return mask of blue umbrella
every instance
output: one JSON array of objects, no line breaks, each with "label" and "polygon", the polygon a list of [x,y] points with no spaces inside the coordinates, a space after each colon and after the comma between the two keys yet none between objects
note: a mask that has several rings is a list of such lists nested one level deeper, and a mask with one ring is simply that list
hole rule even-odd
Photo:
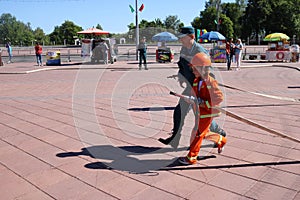
[{"label": "blue umbrella", "polygon": [[223,40],[227,39],[220,33],[215,31],[211,31],[209,32],[208,32],[204,34],[201,36],[199,37],[202,39],[206,39],[210,41],[214,41]]},{"label": "blue umbrella", "polygon": [[177,41],[178,39],[175,35],[169,32],[162,32],[160,33],[159,33],[153,36],[152,39],[154,41],[160,42],[164,42]]}]

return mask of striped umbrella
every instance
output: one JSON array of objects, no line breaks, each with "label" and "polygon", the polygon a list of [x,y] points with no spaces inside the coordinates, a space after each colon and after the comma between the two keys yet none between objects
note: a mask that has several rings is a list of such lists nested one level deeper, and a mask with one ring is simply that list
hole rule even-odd
[{"label": "striped umbrella", "polygon": [[272,33],[268,35],[262,40],[265,41],[277,41],[288,40],[290,39],[289,36],[285,35],[287,34],[281,33]]}]

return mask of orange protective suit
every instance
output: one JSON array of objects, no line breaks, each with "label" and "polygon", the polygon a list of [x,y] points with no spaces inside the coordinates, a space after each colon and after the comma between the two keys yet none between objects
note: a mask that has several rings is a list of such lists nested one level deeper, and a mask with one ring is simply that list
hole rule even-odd
[{"label": "orange protective suit", "polygon": [[216,133],[210,132],[209,128],[213,117],[217,117],[221,114],[219,110],[214,107],[219,105],[223,100],[223,92],[219,89],[218,84],[216,80],[209,75],[205,80],[198,78],[195,79],[193,85],[193,91],[198,100],[202,102],[198,107],[194,107],[194,109],[197,109],[197,114],[196,119],[199,119],[195,122],[198,123],[198,129],[195,135],[191,140],[190,150],[187,156],[187,158],[191,164],[197,163],[197,157],[199,153],[201,145],[203,138],[210,140],[214,142],[221,148],[226,142],[226,138]]}]

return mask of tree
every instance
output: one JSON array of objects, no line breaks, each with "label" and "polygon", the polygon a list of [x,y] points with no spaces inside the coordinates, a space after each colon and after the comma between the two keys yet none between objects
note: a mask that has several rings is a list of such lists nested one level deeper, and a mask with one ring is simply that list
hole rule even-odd
[{"label": "tree", "polygon": [[14,18],[11,14],[5,13],[7,14],[2,14],[0,18],[0,38],[2,39],[2,43],[6,43],[7,41],[11,41],[13,45],[13,41],[12,41],[15,35],[14,31],[14,27],[15,27],[17,22],[15,16]]},{"label": "tree", "polygon": [[5,43],[9,41],[10,41],[12,45],[16,45],[20,46],[27,45],[31,44],[32,41],[34,37],[33,38],[33,33],[29,23],[27,24],[22,23],[24,22],[17,21],[15,17],[10,14],[6,13],[1,15],[0,20],[0,43]]},{"label": "tree", "polygon": [[206,1],[205,4],[205,9],[207,9],[209,7],[213,7],[217,8],[217,4],[221,2],[220,0],[208,0],[210,1]]},{"label": "tree", "polygon": [[142,20],[139,25],[139,27],[140,35],[149,39],[150,38],[152,38],[152,36],[159,32],[161,32],[166,28],[160,27],[162,26],[157,26],[155,21],[150,21]]},{"label": "tree", "polygon": [[34,35],[29,23],[27,24],[25,24],[22,22],[17,21],[17,25],[14,30],[16,30],[17,33],[14,34],[14,41],[13,39],[15,45],[22,46],[26,46],[31,45],[34,38]]},{"label": "tree", "polygon": [[251,38],[253,35],[256,39],[257,42],[259,37],[264,34],[264,28],[266,25],[267,20],[267,16],[270,15],[271,11],[271,7],[269,1],[271,0],[249,0],[247,6],[244,17],[243,18],[243,24],[242,28],[243,30],[242,34],[243,38]]},{"label": "tree", "polygon": [[[242,27],[242,21],[243,11],[243,7],[241,6],[237,3],[224,3],[221,5],[222,9],[222,14],[223,14],[230,19],[232,28],[233,28],[233,33],[231,37],[237,38],[241,37]],[[222,23],[224,26],[224,19],[222,19],[224,17],[221,17],[221,25]]]},{"label": "tree", "polygon": [[156,28],[157,27],[159,27],[164,28],[165,26],[165,24],[158,18],[154,20]]},{"label": "tree", "polygon": [[226,38],[231,38],[238,37],[234,34],[234,32],[235,34],[234,29],[233,23],[229,17],[224,14],[220,14],[220,19],[219,32],[223,34]]},{"label": "tree", "polygon": [[50,44],[55,45],[60,43],[61,39],[59,31],[59,26],[55,26],[54,29],[54,31],[53,32],[49,34]]},{"label": "tree", "polygon": [[283,0],[279,0],[277,1],[272,1],[271,0],[270,5],[272,12],[270,12],[266,19],[265,28],[266,34],[276,32],[282,32],[292,37],[294,34],[299,33],[300,27],[299,23],[300,21],[300,0],[293,0],[287,1]]},{"label": "tree", "polygon": [[45,43],[43,44],[49,44],[49,37],[45,35],[44,30],[39,27],[37,28],[33,31],[34,39],[36,41],[41,43],[41,44]]},{"label": "tree", "polygon": [[175,31],[179,30],[181,22],[180,21],[178,18],[178,17],[176,14],[175,16],[169,15],[169,17],[168,15],[164,21],[164,26],[166,29],[170,29]]},{"label": "tree", "polygon": [[193,27],[199,29],[205,29],[208,31],[215,31],[217,27],[214,20],[217,18],[217,12],[215,7],[210,6],[205,9],[205,10],[200,12],[200,17],[198,17],[194,18],[194,19],[191,24],[192,24]]},{"label": "tree", "polygon": [[[179,20],[177,16],[167,16],[163,23],[159,18],[154,20],[155,21],[148,21],[144,19],[142,19],[139,23],[139,32],[140,36],[146,37],[147,39],[152,38],[152,36],[160,32],[167,31],[174,33],[176,33],[180,28],[184,26],[184,24]],[[127,26],[129,29],[128,33],[127,33],[129,41],[133,41],[133,39],[135,35],[135,29],[136,27],[134,23],[132,23]]]},{"label": "tree", "polygon": [[146,28],[149,26],[149,22],[146,20],[142,19],[139,24],[139,28],[143,28],[141,29]]},{"label": "tree", "polygon": [[192,27],[196,28],[197,29],[203,29],[203,27],[201,25],[201,18],[199,17],[195,17],[191,23]]},{"label": "tree", "polygon": [[249,0],[247,5],[243,19],[243,26],[242,33],[244,38],[249,37],[255,37],[257,42],[259,37],[263,38],[266,34],[274,32],[281,32],[285,33],[291,37],[294,35],[300,36],[300,0],[275,0],[277,1],[269,0]]},{"label": "tree", "polygon": [[83,30],[82,27],[76,25],[72,22],[67,20],[60,26],[56,26],[53,32],[50,34],[49,35],[51,42],[57,44],[73,44],[74,42],[74,36],[76,36],[79,31]]},{"label": "tree", "polygon": [[294,26],[290,27],[292,28],[289,32],[288,34],[293,37],[295,35],[297,39],[298,37],[298,43],[300,40],[300,0],[292,0],[291,3],[293,8],[292,15],[290,20],[293,22]]},{"label": "tree", "polygon": [[98,29],[103,30],[102,26],[99,24],[97,24],[96,27]]},{"label": "tree", "polygon": [[61,25],[60,29],[60,33],[63,38],[66,42],[66,44],[73,44],[74,42],[74,36],[76,36],[78,32],[82,30],[82,27],[76,25],[72,22],[67,20],[68,21],[66,21]]},{"label": "tree", "polygon": [[135,27],[136,27],[134,23],[131,23],[128,25],[127,26],[129,30],[129,31],[135,29]]}]

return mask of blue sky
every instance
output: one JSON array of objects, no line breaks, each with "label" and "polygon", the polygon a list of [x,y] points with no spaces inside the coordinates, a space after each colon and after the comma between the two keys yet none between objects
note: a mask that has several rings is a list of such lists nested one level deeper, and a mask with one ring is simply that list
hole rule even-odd
[{"label": "blue sky", "polygon": [[[0,0],[0,14],[9,13],[16,17],[16,19],[24,23],[30,23],[32,28],[34,29],[38,27],[42,28],[46,34],[51,33],[54,29],[55,26],[59,26],[67,20],[71,21],[85,29],[100,24],[104,30],[113,33],[123,33],[128,31],[127,25],[131,23],[135,23],[135,14],[130,12],[129,4],[135,7],[135,0]],[[170,15],[177,15],[179,20],[186,25],[190,25],[190,22],[193,21],[194,17],[199,16],[200,11],[204,10],[205,0],[191,0],[187,1],[175,0],[138,0],[138,7],[143,3],[145,7],[143,11],[139,13],[139,21],[143,19],[148,21],[152,21],[158,18],[163,20]],[[223,0],[222,3],[229,2],[235,2],[235,0]]]}]

